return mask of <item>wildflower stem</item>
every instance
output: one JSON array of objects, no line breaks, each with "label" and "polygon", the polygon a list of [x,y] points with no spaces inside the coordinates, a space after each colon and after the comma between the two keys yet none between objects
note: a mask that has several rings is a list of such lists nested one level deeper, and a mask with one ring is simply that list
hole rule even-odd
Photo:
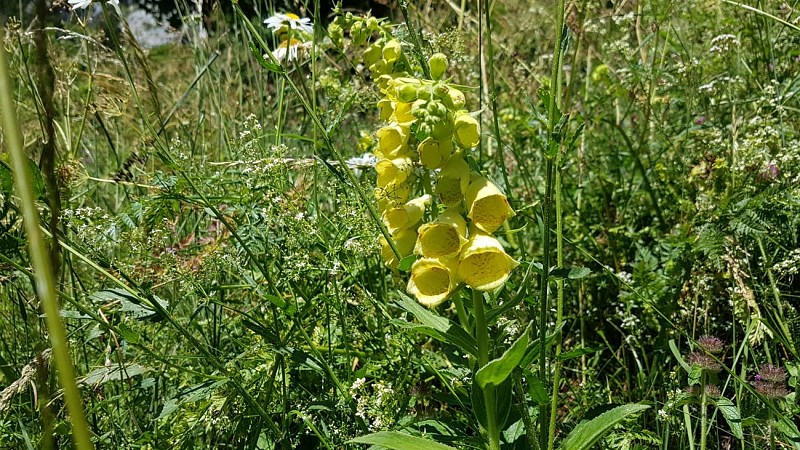
[{"label": "wildflower stem", "polygon": [[[474,289],[472,290],[473,304],[473,313],[475,317],[475,335],[478,347],[478,368],[484,367],[489,361],[489,346],[488,325],[485,315],[483,293]],[[483,388],[484,402],[487,426],[486,433],[489,440],[489,450],[500,450],[499,437],[499,432],[496,420],[495,393],[493,386],[490,385]]]},{"label": "wildflower stem", "polygon": [[700,450],[706,450],[707,440],[707,402],[706,386],[707,380],[707,375],[704,370],[701,374],[701,381],[700,385],[701,391],[701,409]]},{"label": "wildflower stem", "polygon": [[76,382],[65,329],[59,313],[53,262],[39,227],[39,216],[37,211],[27,159],[24,152],[22,133],[17,118],[13,102],[14,96],[4,46],[0,45],[0,109],[6,145],[10,153],[17,193],[20,198],[31,259],[36,276],[36,287],[45,315],[45,320],[52,345],[59,381],[63,389],[66,406],[71,420],[73,436],[77,450],[87,450],[93,448],[80,394]]}]

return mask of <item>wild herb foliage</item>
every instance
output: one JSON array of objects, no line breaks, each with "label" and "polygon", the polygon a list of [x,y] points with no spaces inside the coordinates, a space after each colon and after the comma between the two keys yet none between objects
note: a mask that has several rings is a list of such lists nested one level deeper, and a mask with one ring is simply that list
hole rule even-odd
[{"label": "wild herb foliage", "polygon": [[[646,0],[546,2],[397,2],[386,19],[337,7],[327,15],[319,2],[254,2],[252,14],[181,3],[183,31],[166,45],[143,49],[124,3],[119,16],[110,1],[71,11],[61,3],[44,30],[54,74],[56,169],[39,168],[49,119],[42,102],[41,54],[34,17],[10,18],[3,29],[16,106],[39,212],[52,249],[59,300],[91,436],[97,448],[357,448],[365,443],[393,448],[435,444],[454,448],[800,448],[796,392],[800,375],[800,142],[798,117],[800,10],[785,2]],[[59,382],[23,227],[24,206],[14,186],[10,139],[2,137],[0,152],[0,448],[71,448],[74,431]],[[422,222],[436,223],[449,152],[419,146],[433,132],[419,129],[432,110],[453,126],[462,107],[472,111],[481,132],[465,148],[464,171],[485,177],[511,205],[491,231],[517,269],[503,272],[502,287],[471,296],[456,277],[422,305],[406,294],[410,277],[426,275],[412,255]],[[460,92],[459,105],[437,110],[434,93],[418,109],[402,168],[417,193],[393,204],[380,202],[387,180],[382,141],[398,115],[397,104],[420,101],[419,90],[437,85]],[[432,198],[412,227],[396,228],[382,213],[425,193]],[[61,211],[54,205],[51,179],[57,182]],[[457,210],[465,226],[476,220]],[[399,260],[386,238],[398,244]]]}]

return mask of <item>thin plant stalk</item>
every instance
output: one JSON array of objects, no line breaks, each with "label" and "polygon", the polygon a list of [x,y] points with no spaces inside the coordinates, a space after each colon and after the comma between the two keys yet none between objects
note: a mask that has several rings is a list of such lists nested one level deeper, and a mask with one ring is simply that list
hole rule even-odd
[{"label": "thin plant stalk", "polygon": [[36,206],[27,158],[24,152],[23,139],[13,102],[13,93],[6,54],[4,46],[0,45],[0,108],[6,145],[10,154],[17,194],[20,198],[28,244],[32,263],[36,276],[36,290],[41,301],[51,342],[59,380],[63,390],[67,409],[71,419],[73,439],[78,450],[88,450],[93,448],[81,398],[76,382],[65,329],[59,311],[53,262],[39,227],[40,220]]},{"label": "thin plant stalk", "polygon": [[[548,434],[548,450],[552,450],[554,446],[555,429],[558,406],[558,402],[560,378],[560,373],[562,366],[559,356],[562,348],[561,329],[561,323],[563,319],[564,279],[558,279],[556,283],[557,287],[556,320],[556,325],[558,337],[555,340],[554,358],[555,364],[552,381],[550,420]],[[559,170],[556,170],[555,177],[556,236],[557,266],[563,268],[564,262],[563,241],[562,237],[563,233],[562,198],[562,178]]]},{"label": "thin plant stalk", "polygon": [[707,405],[708,401],[706,391],[707,376],[704,370],[701,376],[701,381],[700,385],[702,390],[701,394],[701,398],[700,439],[700,450],[706,450],[707,440],[707,425],[708,420],[707,413]]},{"label": "thin plant stalk", "polygon": [[[489,347],[488,324],[485,315],[484,300],[483,293],[476,290],[472,290],[473,304],[473,313],[475,317],[475,333],[478,349],[478,368],[484,367],[489,361]],[[497,424],[495,401],[495,394],[493,386],[487,386],[483,389],[484,402],[487,426],[486,433],[489,440],[489,450],[500,450],[499,435],[499,430]]]},{"label": "thin plant stalk", "polygon": [[[539,360],[539,376],[542,383],[547,385],[547,355],[548,351],[546,343],[547,331],[546,327],[549,310],[548,294],[551,257],[551,242],[550,238],[552,218],[553,198],[555,179],[554,173],[557,169],[560,140],[556,140],[554,134],[556,124],[560,121],[561,79],[563,61],[562,54],[562,47],[565,8],[565,0],[558,0],[555,12],[556,17],[555,38],[553,57],[553,64],[551,69],[549,102],[547,112],[547,126],[548,136],[546,154],[546,188],[543,209],[544,220],[542,232],[543,255],[541,283],[539,322],[539,337],[541,342]],[[540,404],[539,409],[540,432],[539,441],[539,448],[552,448],[555,432],[555,428],[550,426],[550,415],[547,410],[547,404]],[[551,402],[555,403],[557,396],[558,385],[552,384]],[[558,240],[561,241],[561,233],[558,233]]]}]

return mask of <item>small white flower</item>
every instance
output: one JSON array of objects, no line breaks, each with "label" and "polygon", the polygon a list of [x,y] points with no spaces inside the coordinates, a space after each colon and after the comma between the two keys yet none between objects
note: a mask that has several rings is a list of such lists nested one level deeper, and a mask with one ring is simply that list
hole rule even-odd
[{"label": "small white flower", "polygon": [[372,153],[368,152],[360,156],[352,157],[346,161],[347,166],[352,169],[356,177],[360,176],[362,172],[362,169],[369,168],[374,168],[377,162],[377,158]]},{"label": "small white flower", "polygon": [[[69,3],[73,10],[86,8],[93,3],[93,0],[68,0],[68,4]],[[119,0],[107,0],[107,3],[111,4],[115,9],[119,15],[121,15],[121,11],[119,7]]]},{"label": "small white flower", "polygon": [[280,13],[277,13],[263,21],[270,28],[276,31],[287,25],[291,30],[299,30],[309,34],[313,34],[313,24],[309,18],[303,18],[291,13],[284,14]]},{"label": "small white flower", "polygon": [[[291,39],[291,41],[282,41],[275,50],[271,51],[274,57],[277,61],[282,61],[288,57],[289,62],[297,60],[306,55],[307,51],[311,46],[312,42],[303,42],[296,39]],[[268,59],[266,54],[264,59]]]}]

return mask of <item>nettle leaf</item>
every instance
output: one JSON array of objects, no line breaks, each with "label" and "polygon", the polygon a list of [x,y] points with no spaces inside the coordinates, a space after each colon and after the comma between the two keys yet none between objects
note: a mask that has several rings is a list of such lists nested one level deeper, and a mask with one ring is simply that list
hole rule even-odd
[{"label": "nettle leaf", "polygon": [[741,414],[738,407],[730,400],[724,397],[721,397],[717,399],[712,399],[712,401],[719,409],[729,426],[734,437],[741,440],[743,437],[742,423]]},{"label": "nettle leaf", "polygon": [[650,405],[634,404],[626,404],[614,408],[588,421],[583,421],[560,443],[559,450],[588,450],[606,434],[617,424],[626,418],[650,408]]},{"label": "nettle leaf", "polygon": [[449,343],[456,346],[466,353],[473,355],[477,355],[477,344],[474,338],[467,333],[462,327],[446,318],[436,314],[405,295],[401,294],[401,299],[396,302],[397,306],[412,314],[421,324],[416,324],[400,319],[394,319],[390,322],[396,326],[406,329],[413,330],[434,338],[442,342]]},{"label": "nettle leaf", "polygon": [[131,364],[121,367],[118,365],[107,367],[101,367],[93,370],[80,380],[78,384],[96,387],[110,381],[123,381],[142,374],[153,369],[136,364]]},{"label": "nettle leaf", "polygon": [[455,450],[454,448],[434,441],[402,433],[396,432],[383,431],[355,438],[347,442],[354,443],[376,445],[393,450]]},{"label": "nettle leaf", "polygon": [[494,359],[478,370],[476,377],[478,383],[483,390],[489,386],[498,386],[505,381],[519,364],[525,354],[526,349],[529,342],[529,334],[533,323],[532,321],[526,329],[512,345],[503,354],[500,358]]}]

